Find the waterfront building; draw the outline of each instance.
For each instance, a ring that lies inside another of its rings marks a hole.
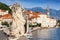
[[[53,18],[50,17],[50,12],[49,7],[47,7],[47,11],[46,14],[42,12],[39,12],[27,11],[28,16],[29,20],[29,24],[30,23],[34,25],[37,23],[42,25],[40,26],[42,27],[52,27],[56,26],[57,20]]]
[[[10,14],[6,14],[0,17],[0,18],[2,22],[3,22],[7,21],[8,23],[12,22],[12,16]]]
[[[29,11],[25,12],[28,14],[28,20],[29,24],[36,25],[37,19],[39,17],[37,13],[32,11],[27,10]]]
[[[49,17],[45,14],[41,12],[38,13],[40,17],[37,18],[37,23],[41,23],[41,27],[52,27],[56,26],[57,21],[55,20],[57,19],[51,18],[49,15]]]
[[[8,13],[9,12],[1,9],[0,10],[0,24],[1,26],[2,22],[8,22],[9,25],[11,23],[13,18],[12,19],[12,15]]]
[[[37,23],[41,23],[41,26],[44,27],[55,27],[57,22],[57,20],[53,18],[50,17],[50,13],[49,6],[48,5],[46,10],[47,10],[46,14],[42,13],[44,12],[39,12],[38,15],[41,16],[37,18]]]
[[[0,15],[3,15],[8,14],[8,9],[7,11],[0,9]]]

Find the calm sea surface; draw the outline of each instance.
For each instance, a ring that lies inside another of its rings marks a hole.
[[[44,29],[40,30],[39,37],[36,39],[34,40],[60,40],[60,28],[52,28],[48,29]]]

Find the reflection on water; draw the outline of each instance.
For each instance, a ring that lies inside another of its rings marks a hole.
[[[43,29],[38,32],[38,34],[39,34],[37,39],[35,40],[60,40],[60,28],[51,28],[49,29]]]

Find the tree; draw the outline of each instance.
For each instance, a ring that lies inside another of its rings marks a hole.
[[[60,19],[59,21],[58,19],[57,23],[59,23],[58,27],[59,25],[60,27]]]
[[[12,12],[8,5],[5,4],[0,2],[0,9],[5,10],[5,11],[8,10],[10,15],[11,13],[12,15]]]
[[[37,23],[37,26],[40,27],[41,27],[41,23]]]
[[[9,27],[9,26],[8,22],[4,21],[6,22],[2,22],[2,25],[4,25],[8,27]]]
[[[41,23],[36,23],[35,25],[31,24],[29,24],[29,27],[41,27]]]

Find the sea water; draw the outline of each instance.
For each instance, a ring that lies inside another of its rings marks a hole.
[[[33,40],[60,40],[60,28],[50,28],[46,29],[42,29],[40,30],[39,28],[37,32],[36,29],[34,33],[33,31]]]

